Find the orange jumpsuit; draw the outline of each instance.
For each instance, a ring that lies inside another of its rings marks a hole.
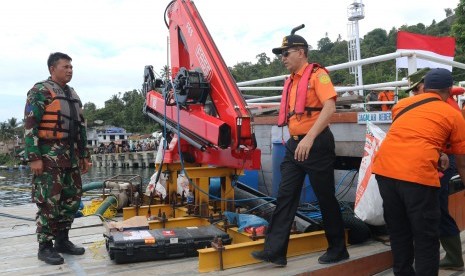
[[[392,91],[383,91],[378,94],[378,100],[381,101],[394,101],[394,92]],[[382,111],[387,111],[391,110],[393,104],[383,104],[381,107]]]

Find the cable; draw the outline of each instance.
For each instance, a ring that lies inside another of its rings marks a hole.
[[[174,0],[170,2],[165,9],[164,16],[165,25],[166,25],[169,30],[169,25],[166,19],[167,13],[168,10],[171,5],[175,2],[177,1]]]
[[[257,209],[268,204],[270,204],[270,202],[267,202],[260,204],[246,211],[245,213],[249,213],[256,209]]]
[[[268,191],[268,186],[266,184],[265,180],[264,171],[261,163],[260,166],[260,171],[262,176],[262,180],[264,184],[266,192],[268,193],[266,194],[270,194],[269,189]]]
[[[307,203],[306,202],[307,208],[303,207],[298,207],[298,212],[302,213],[304,215],[313,219],[321,219],[322,217],[318,202],[316,201]],[[335,190],[337,192],[341,186],[345,179],[350,173],[355,172],[355,174],[353,175],[349,185],[344,189],[335,196],[338,197],[344,192],[343,196],[345,196],[348,192],[352,186],[355,179],[355,177],[358,173],[358,171],[356,170],[348,170],[338,183]],[[305,188],[311,185],[306,185],[304,188]],[[342,207],[346,207],[348,206],[344,206]]]
[[[348,185],[347,185],[345,189],[343,189],[340,193],[336,195],[336,197],[342,200],[342,198],[343,198],[348,194],[350,190],[354,185],[357,174],[358,176],[358,171],[356,170],[351,170],[355,172],[355,173],[352,178]]]
[[[11,218],[23,220],[30,221],[36,221],[36,219],[29,218],[20,216],[13,215],[5,213],[0,213],[0,216]]]
[[[185,167],[181,149],[180,141],[179,139],[178,141],[178,152],[179,156],[181,165],[181,168],[189,182],[194,188],[195,189],[204,194],[209,196],[209,198],[216,199],[214,200],[225,202],[242,202],[255,200],[262,199],[268,199],[273,201],[277,199],[270,197],[258,197],[247,199],[239,199],[241,200],[233,199],[234,200],[220,198],[210,194],[209,193],[204,191],[197,186],[188,175],[187,170],[186,172]],[[177,133],[178,139],[181,137],[180,134],[180,107],[176,92],[174,91],[173,92],[177,108]],[[170,79],[171,86],[174,88],[174,85]]]

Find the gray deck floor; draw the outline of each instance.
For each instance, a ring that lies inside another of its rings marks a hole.
[[[137,275],[265,275],[269,276],[278,275],[313,275],[312,271],[317,271],[328,266],[318,264],[317,259],[321,252],[288,258],[288,265],[284,268],[278,268],[266,263],[261,263],[209,273],[198,273],[198,258],[188,258],[126,264],[116,264],[111,261],[105,248],[103,233],[104,229],[99,218],[93,216],[76,219],[70,234],[72,241],[85,247],[87,252],[81,256],[64,255],[65,261],[63,265],[54,266],[48,265],[37,259],[37,245],[35,231],[35,222],[23,219],[6,217],[4,214],[30,219],[35,217],[36,208],[34,204],[0,208],[0,275]],[[360,245],[348,247],[351,256],[350,261],[372,254],[388,251],[389,247],[379,242],[370,241]],[[355,271],[338,271],[338,276],[345,275],[360,275]],[[446,271],[440,271],[440,275],[462,275],[461,273]],[[394,275],[388,270],[377,275]]]

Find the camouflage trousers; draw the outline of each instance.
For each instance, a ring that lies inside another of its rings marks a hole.
[[[38,242],[45,242],[54,239],[59,232],[70,228],[80,204],[82,192],[82,183],[79,167],[71,168],[44,167],[44,171],[41,175],[33,176],[32,201],[36,203],[38,210],[36,216],[36,222],[37,228],[36,230]]]

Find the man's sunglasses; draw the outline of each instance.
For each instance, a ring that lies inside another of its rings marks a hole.
[[[296,52],[300,50],[285,50],[284,51],[283,50],[281,54],[283,57],[287,57],[289,56],[291,52]]]

